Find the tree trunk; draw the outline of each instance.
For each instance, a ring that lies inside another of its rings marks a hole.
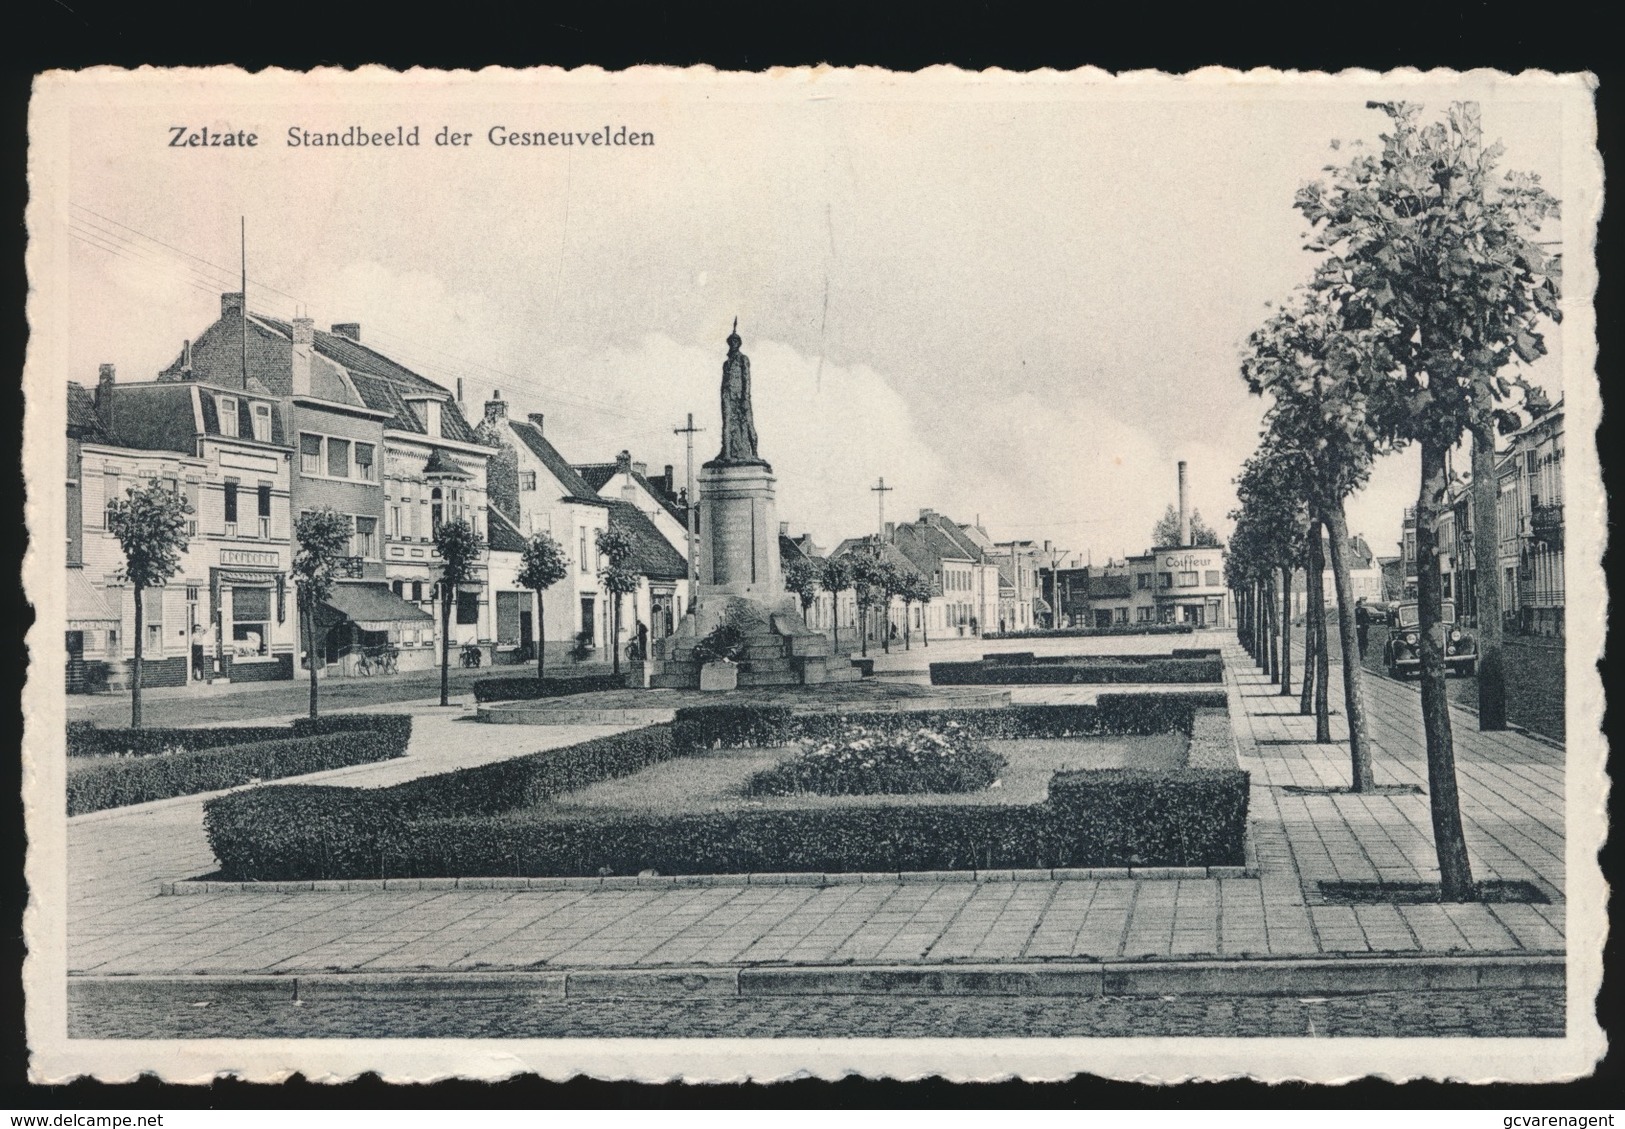
[[[1313,709],[1316,719],[1316,743],[1331,743],[1329,720],[1329,642],[1325,611],[1324,570],[1326,565],[1321,538],[1322,526],[1318,519],[1311,523],[1309,548],[1316,627],[1315,684]]]
[[[1442,581],[1439,564],[1438,519],[1447,482],[1445,463],[1448,447],[1437,441],[1422,442],[1422,468],[1416,522],[1421,701],[1426,742],[1432,820],[1444,901],[1465,901],[1474,899],[1474,886],[1461,820],[1446,681],[1445,635],[1449,628],[1442,621]]]
[[[904,634],[905,650],[911,650],[911,604],[905,601],[905,627]]]
[[[1345,710],[1349,733],[1351,764],[1351,791],[1368,792],[1375,787],[1363,688],[1363,671],[1359,652],[1352,585],[1348,564],[1348,535],[1343,502],[1339,500],[1325,510],[1323,516],[1330,544],[1332,569],[1337,598],[1345,696]]]
[[[839,604],[838,593],[833,593],[832,608],[832,621],[833,643],[834,650],[837,656],[840,652],[839,635]]]
[[[869,609],[861,604],[859,608],[860,653],[863,657],[867,657],[867,644],[870,631],[870,624]]]
[[[543,592],[539,590],[535,593],[536,599],[538,632],[537,641],[537,672],[538,680],[542,681],[545,676],[545,610]]]
[[[442,580],[441,611],[442,656],[441,671],[440,704],[443,708],[449,706],[449,631],[451,604],[449,586]]]
[[[301,594],[300,605],[304,631],[309,684],[308,716],[315,720],[319,715],[319,701],[318,678],[315,660],[315,643],[314,600],[306,589]]]
[[[1276,584],[1273,569],[1265,582],[1265,601],[1269,627],[1267,672],[1272,683],[1280,680],[1280,657],[1279,636],[1280,626],[1277,621]]]
[[[1291,696],[1291,566],[1286,566],[1281,569],[1281,596],[1280,693],[1284,696]]]
[[[1480,731],[1494,731],[1507,729],[1505,675],[1502,645],[1503,628],[1499,569],[1498,486],[1494,469],[1493,427],[1488,421],[1473,429],[1472,466],[1472,496],[1475,582],[1473,588],[1473,601],[1477,627],[1478,658],[1476,666]]]
[[[144,615],[144,586],[136,585],[133,589],[135,602],[134,615],[135,634],[133,650],[132,677],[131,727],[136,730],[142,728],[141,703],[141,695],[143,675]]]
[[[621,603],[621,594],[612,592],[610,643],[612,652],[612,674],[618,676],[620,672],[620,654],[621,650],[619,638]]]
[[[1324,644],[1319,641],[1324,629],[1323,607],[1317,602],[1319,590],[1318,576],[1313,573],[1313,559],[1305,559],[1305,599],[1304,648],[1299,709],[1300,716],[1308,716],[1312,713],[1315,676],[1315,655],[1317,647]],[[1317,532],[1311,523],[1310,532],[1312,536]],[[1317,625],[1317,613],[1321,613]]]
[[[1254,581],[1253,606],[1256,629],[1255,634],[1256,647],[1254,655],[1258,669],[1262,672],[1267,672],[1269,668],[1269,644],[1268,603],[1262,578]]]
[[[928,617],[929,604],[922,604],[922,640],[925,647],[929,648]]]

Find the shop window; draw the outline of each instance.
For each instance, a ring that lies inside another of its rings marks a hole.
[[[312,476],[320,475],[322,470],[322,440],[320,436],[304,434],[300,435],[300,466],[302,474]]]
[[[330,477],[343,478],[350,478],[350,441],[341,439],[327,438],[326,472]]]
[[[458,591],[456,602],[456,622],[460,625],[473,625],[478,623],[479,617],[479,594],[476,592]]]
[[[356,477],[369,482],[374,480],[375,446],[369,443],[356,442],[354,447],[356,470]]]
[[[234,658],[248,658],[268,655],[268,641],[271,612],[271,591],[269,587],[234,587],[231,594],[232,610],[232,641]]]

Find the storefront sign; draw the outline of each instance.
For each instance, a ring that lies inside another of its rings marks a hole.
[[[279,568],[279,554],[275,551],[229,550],[222,549],[219,556],[221,566]]]

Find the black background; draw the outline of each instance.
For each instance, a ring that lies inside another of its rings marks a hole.
[[[21,373],[26,345],[24,231],[27,98],[33,74],[54,67],[235,64],[249,68],[379,64],[409,66],[708,64],[728,70],[825,63],[911,70],[938,63],[1023,70],[1094,65],[1113,71],[1153,68],[1178,72],[1208,65],[1314,70],[1415,68],[1589,71],[1599,76],[1599,140],[1612,178],[1619,177],[1621,49],[1603,5],[1327,2],[1286,6],[1208,3],[1190,12],[1169,4],[1075,5],[1067,12],[1004,3],[664,5],[591,3],[527,6],[466,1],[444,6],[232,2],[151,4],[108,0],[22,0],[0,27],[0,191],[4,191],[0,370]],[[1152,1088],[1085,1077],[1054,1085],[845,1082],[719,1087],[518,1081],[390,1088],[373,1077],[335,1088],[295,1080],[277,1087],[222,1081],[207,1087],[168,1087],[149,1079],[118,1087],[83,1081],[53,1088],[28,1085],[20,981],[24,851],[18,756],[0,757],[0,870],[5,884],[0,957],[0,1104],[17,1110],[300,1107],[417,1108],[594,1106],[614,1108],[809,1107],[1085,1108],[1414,1107],[1530,1109],[1617,1108],[1624,1091],[1616,1049],[1593,1077],[1557,1087],[1459,1086],[1367,1080],[1335,1088],[1238,1082]],[[1610,495],[1610,526],[1619,510],[1616,427],[1620,218],[1616,202],[1603,216],[1600,238],[1599,361],[1605,413],[1599,448]],[[22,638],[32,615],[15,583],[0,614],[6,687],[20,687],[27,667]],[[20,568],[24,534],[21,476],[1,494],[8,568]],[[19,381],[0,380],[0,437],[15,468],[23,408]],[[1605,1028],[1618,1022],[1620,942],[1611,938],[1600,1010]],[[13,750],[20,740],[21,712],[10,698],[3,715]],[[1617,886],[1618,836],[1603,857],[1606,875]],[[1603,665],[1605,684],[1612,685],[1617,658]],[[1609,630],[1609,653],[1618,654],[1618,626]],[[1611,739],[1620,726],[1612,713],[1604,726]],[[1620,826],[1616,788],[1610,823]]]

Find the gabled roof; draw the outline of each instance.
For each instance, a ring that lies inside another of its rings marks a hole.
[[[112,402],[107,425],[99,429],[98,438],[112,444],[137,449],[195,454],[198,431],[194,405],[195,388],[185,384],[142,384],[138,385],[114,385],[111,390]]]
[[[1132,587],[1128,575],[1097,576],[1086,577],[1086,590],[1089,599],[1129,599],[1132,595]]]
[[[645,475],[634,469],[629,472],[634,481],[646,491],[674,520],[686,527],[688,518],[685,507],[672,499],[667,492],[659,488]],[[596,492],[601,491],[621,470],[619,463],[597,463],[593,464],[575,464],[574,468],[588,485]]]
[[[626,532],[633,543],[633,551],[626,565],[641,575],[655,579],[670,580],[687,579],[688,567],[682,556],[675,550],[644,513],[631,503],[617,499],[609,499],[609,527]]]
[[[489,536],[488,543],[490,550],[494,552],[523,552],[527,541],[515,525],[496,507],[489,508],[488,532]]]
[[[524,447],[543,464],[564,489],[564,497],[572,501],[607,506],[610,501],[601,497],[582,477],[544,436],[539,428],[527,421],[509,420],[508,425]]]
[[[94,397],[91,391],[76,382],[69,381],[67,385],[67,433],[71,436],[89,440],[104,439],[105,435],[95,409]]]

